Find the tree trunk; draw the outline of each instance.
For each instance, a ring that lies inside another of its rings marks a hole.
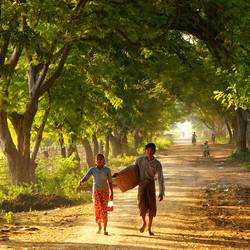
[[[247,140],[246,134],[248,122],[248,113],[247,111],[240,108],[236,110],[237,117],[237,121],[239,130],[237,143],[237,147],[239,151],[247,152],[247,143],[246,138]]]
[[[62,158],[66,158],[66,149],[64,139],[63,134],[61,130],[59,130],[59,142],[60,146],[61,156]]]
[[[227,120],[226,125],[228,131],[229,137],[229,143],[230,145],[233,141],[233,134],[229,123]]]
[[[93,153],[89,140],[85,137],[86,138],[82,139],[82,144],[85,150],[86,155],[86,159],[87,165],[89,168],[94,166],[95,165],[94,156],[93,158]]]
[[[100,140],[98,146],[99,151],[98,149],[99,153],[103,154],[104,152],[103,146],[104,148],[103,142],[104,141]]]
[[[141,144],[143,140],[142,139],[141,134],[140,136],[140,132],[137,128],[135,131],[134,138],[134,149],[136,154],[137,150]]]
[[[110,152],[109,143],[109,136],[108,134],[105,138],[105,159],[107,163],[109,159],[109,150]]]
[[[11,183],[14,185],[26,183],[35,183],[35,169],[36,165],[35,162],[30,159],[30,149],[29,151],[30,143],[30,132],[31,126],[26,126],[24,130],[24,124],[28,124],[27,121],[24,123],[24,115],[19,115],[15,117],[16,119],[13,120],[14,124],[19,126],[14,126],[19,142],[22,136],[22,144],[19,144],[18,151],[12,139],[8,125],[7,118],[7,113],[0,109],[0,134],[1,142],[3,149],[3,151],[7,158],[11,180]]]
[[[236,115],[232,120],[231,124],[233,137],[233,141],[235,145],[237,144],[238,132],[239,134],[238,130],[239,131],[237,120]]]
[[[93,145],[93,154],[95,158],[96,156],[99,152],[99,146],[98,141],[95,133],[92,137]]]
[[[127,132],[124,132],[122,138],[122,154],[124,155],[128,155],[129,151],[129,149],[127,137]]]
[[[17,155],[14,157],[7,156],[9,168],[10,170],[11,183],[14,185],[22,184],[27,183],[35,183],[35,175],[36,163],[29,160],[24,159],[24,157],[20,157],[20,155]]]
[[[250,148],[250,125],[248,122],[247,131],[247,145],[249,151]]]
[[[43,132],[45,127],[50,110],[50,108],[48,108],[45,112],[42,120],[37,133],[36,140],[34,148],[32,152],[31,158],[32,162],[35,162],[40,146],[42,139]]]
[[[115,157],[121,153],[121,147],[120,143],[119,138],[118,138],[115,136],[111,134],[110,133],[109,138],[111,143],[112,151],[112,157]]]
[[[80,167],[80,158],[78,152],[76,142],[77,144],[77,136],[75,134],[71,134],[71,140],[68,150],[68,155],[67,155],[68,157],[72,155],[74,152],[75,156],[74,159],[77,163],[78,167]]]

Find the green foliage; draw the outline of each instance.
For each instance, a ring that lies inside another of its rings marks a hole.
[[[7,211],[4,215],[4,217],[6,221],[6,223],[11,224],[14,222],[14,213],[10,211],[8,213]]]
[[[0,186],[4,186],[9,184],[8,168],[7,163],[6,157],[5,157],[3,153],[0,153]]]
[[[172,143],[173,142],[169,139],[167,138],[155,137],[157,138],[153,138],[153,142],[156,144],[157,150],[157,151],[160,150],[166,150]]]
[[[172,143],[172,141],[170,139],[161,137],[160,136],[157,136],[153,137],[151,141],[154,143],[155,143],[156,147],[156,151],[162,150],[166,150]],[[145,154],[145,146],[147,142],[145,142],[139,146],[137,150],[137,154],[141,155]],[[157,155],[157,152],[156,153]]]
[[[227,144],[229,142],[229,138],[224,136],[225,137],[218,137],[220,136],[216,137],[216,144]]]
[[[82,174],[77,165],[74,159],[74,154],[69,157],[65,159],[58,157],[53,158],[39,161],[38,166],[36,171],[37,181],[38,182],[37,187],[39,192],[46,194],[55,194],[77,199],[79,197],[77,193],[77,189],[79,185],[79,181],[82,176]]]
[[[229,85],[225,91],[214,91],[215,97],[216,100],[221,102],[221,104],[225,106],[227,109],[232,108],[235,110],[239,109],[237,108],[241,108],[244,110],[250,109],[250,75],[249,66],[247,65],[240,65],[231,70],[234,72],[225,72],[221,73],[229,83],[228,85]]]
[[[3,66],[0,70],[3,75],[0,84],[0,101],[5,104],[9,121],[13,122],[13,111],[19,115],[35,113],[27,107],[39,106],[35,120],[30,125],[32,133],[29,145],[33,146],[37,133],[43,112],[50,98],[51,110],[46,135],[46,142],[55,142],[58,138],[58,130],[66,139],[74,133],[78,140],[86,136],[90,138],[94,134],[102,138],[115,130],[122,134],[138,132],[145,141],[147,134],[155,135],[169,128],[183,116],[191,113],[193,118],[202,122],[212,129],[220,127],[229,113],[224,107],[249,109],[250,86],[249,81],[249,38],[248,31],[250,18],[248,1],[239,0],[219,1],[81,1],[87,3],[76,12],[74,7],[77,1],[31,0],[14,2],[3,0],[1,4],[1,27],[0,46],[3,53],[7,41],[7,52],[3,59]],[[54,192],[72,196],[76,185],[75,178],[78,174],[74,163],[56,161],[55,166],[45,170],[52,163],[40,161],[37,172],[40,190],[46,193]],[[14,48],[24,48],[15,69],[8,70],[7,64]],[[69,46],[70,50],[66,65],[59,63],[62,58],[62,51]],[[158,149],[165,149],[169,143],[155,139]],[[144,153],[144,144],[138,150],[139,155]],[[223,65],[222,73],[218,73],[218,64]],[[216,92],[216,98],[220,103],[215,102],[212,95]],[[32,79],[37,80],[34,86]],[[20,129],[25,131],[28,127]],[[14,143],[16,138],[12,136]]]
[[[31,194],[33,191],[33,186],[31,185],[12,185],[0,190],[0,202],[4,201],[5,200],[14,200],[18,195],[23,194]]]
[[[240,161],[250,162],[250,152],[238,151],[237,151],[233,153],[232,154],[230,157],[231,160],[235,160]]]
[[[118,155],[120,156],[115,157],[111,159],[110,158],[109,164],[110,168],[114,171],[116,171],[122,169],[135,161],[135,156],[124,156]]]
[[[246,163],[245,166],[248,172],[249,171],[250,173],[250,163]]]

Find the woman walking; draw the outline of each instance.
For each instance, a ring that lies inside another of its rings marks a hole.
[[[108,215],[107,210],[108,202],[109,200],[113,200],[113,188],[112,183],[111,172],[110,168],[106,167],[105,164],[105,159],[103,155],[104,154],[97,154],[96,159],[96,166],[89,169],[85,176],[81,179],[80,184],[81,186],[85,182],[92,176],[94,181],[93,182],[93,199],[95,214],[96,223],[98,224],[98,229],[97,234],[101,233],[102,228],[102,224],[103,222],[104,234],[104,235],[108,235],[107,229]]]

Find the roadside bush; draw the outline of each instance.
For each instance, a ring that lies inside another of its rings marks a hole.
[[[38,182],[37,187],[39,193],[48,194],[53,194],[65,196],[76,199],[80,198],[78,192],[78,187],[80,179],[86,171],[86,169],[80,170],[74,160],[74,155],[64,159],[60,157],[56,157],[51,159],[41,160],[39,161],[38,166],[36,170],[37,182]],[[91,186],[88,182],[87,186]]]
[[[13,200],[17,198],[20,194],[31,194],[33,191],[33,187],[30,185],[11,185],[5,188],[0,190],[0,203],[5,200]]]
[[[216,144],[228,144],[229,142],[229,138],[227,137],[216,137]]]
[[[247,171],[250,171],[250,163],[246,163],[246,166],[245,164]]]
[[[166,150],[172,143],[172,141],[171,140],[166,138],[156,137],[153,141],[156,145],[157,150]]]
[[[0,186],[4,186],[8,184],[9,184],[9,180],[8,171],[7,161],[5,155],[2,153],[0,153]]]
[[[122,169],[135,161],[135,156],[124,156],[118,155],[120,156],[115,157],[111,159],[110,159],[109,163],[109,167],[113,170],[116,171]]]
[[[230,157],[231,160],[243,161],[250,162],[250,152],[240,151],[235,151],[235,153],[234,151]]]
[[[158,137],[154,137],[152,140],[152,142],[156,145],[156,149],[157,151],[160,150],[166,150],[172,143],[172,141],[170,139],[166,138]],[[146,143],[142,145],[137,149],[137,153],[140,155],[144,154],[145,152],[145,147]]]

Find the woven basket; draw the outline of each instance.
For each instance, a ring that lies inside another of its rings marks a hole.
[[[131,189],[135,187],[139,184],[139,169],[136,165],[131,168],[130,168],[125,172],[114,178],[113,179],[114,183],[119,187],[122,192],[124,192]]]

